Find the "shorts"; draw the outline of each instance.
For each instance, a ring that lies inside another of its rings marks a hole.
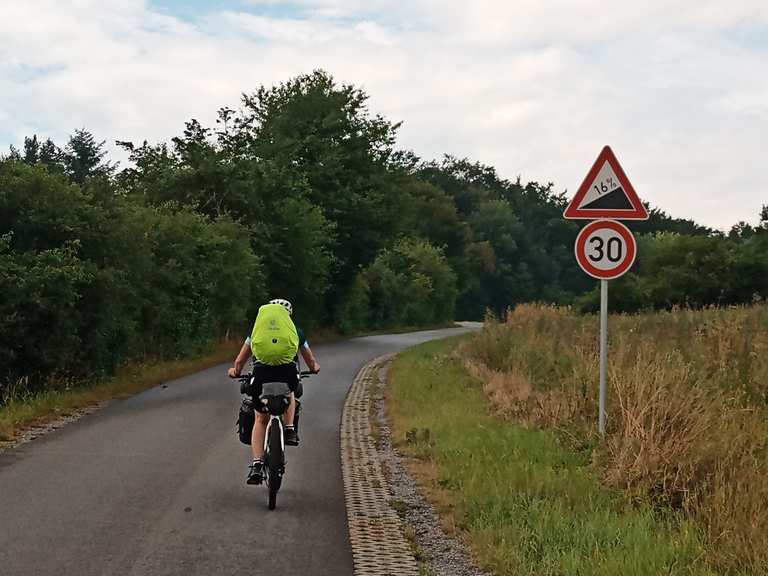
[[[283,382],[287,384],[290,390],[298,395],[299,381],[296,363],[278,365],[269,365],[258,363],[254,363],[252,372],[253,378],[250,384],[250,390],[246,393],[255,398],[261,395],[263,384],[266,382]]]

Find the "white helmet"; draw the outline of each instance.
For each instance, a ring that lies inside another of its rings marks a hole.
[[[290,315],[292,315],[293,307],[292,309],[292,305],[289,300],[281,299],[274,299],[269,301],[269,304],[278,304],[286,308]]]

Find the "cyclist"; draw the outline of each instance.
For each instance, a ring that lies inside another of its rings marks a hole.
[[[253,378],[249,395],[257,399],[261,393],[263,382],[285,382],[291,390],[289,406],[284,416],[285,434],[285,444],[296,446],[300,443],[294,424],[296,405],[295,396],[299,383],[297,363],[299,351],[311,372],[319,372],[320,366],[314,355],[302,330],[296,327],[291,318],[293,310],[291,303],[284,299],[273,299],[267,304],[260,307],[251,335],[247,337],[232,367],[228,369],[228,375],[233,378],[238,377],[249,358],[253,357]],[[269,418],[268,414],[257,412],[251,440],[253,460],[249,468],[247,484],[260,484],[263,480],[263,469],[264,439]]]

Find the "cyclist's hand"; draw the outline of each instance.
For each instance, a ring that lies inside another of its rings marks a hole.
[[[316,361],[312,364],[311,368],[312,372],[317,373],[319,373],[320,369],[320,366],[318,362]]]
[[[240,372],[233,367],[228,368],[228,376],[231,378],[235,378],[240,376]]]

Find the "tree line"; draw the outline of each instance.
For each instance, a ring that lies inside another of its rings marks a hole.
[[[573,244],[581,224],[561,218],[568,199],[551,185],[502,179],[491,166],[449,156],[429,161],[394,146],[399,125],[369,111],[364,90],[338,82],[321,70],[243,95],[240,109],[220,108],[214,127],[190,119],[182,133],[166,143],[116,141],[130,156],[126,168],[109,161],[103,146],[88,130],[76,130],[64,147],[32,135],[0,159],[0,386],[44,387],[48,382],[110,372],[122,358],[144,355],[175,355],[197,350],[218,336],[245,333],[258,305],[271,296],[293,300],[299,322],[307,327],[332,326],[346,333],[442,323],[456,318],[481,319],[488,309],[499,314],[515,303],[537,301],[575,305],[587,311],[594,307],[594,282],[581,272],[573,256]],[[618,310],[631,311],[656,307],[740,303],[768,296],[768,208],[757,228],[739,223],[728,236],[650,207],[651,219],[631,226],[641,235],[638,262],[611,299]]]

